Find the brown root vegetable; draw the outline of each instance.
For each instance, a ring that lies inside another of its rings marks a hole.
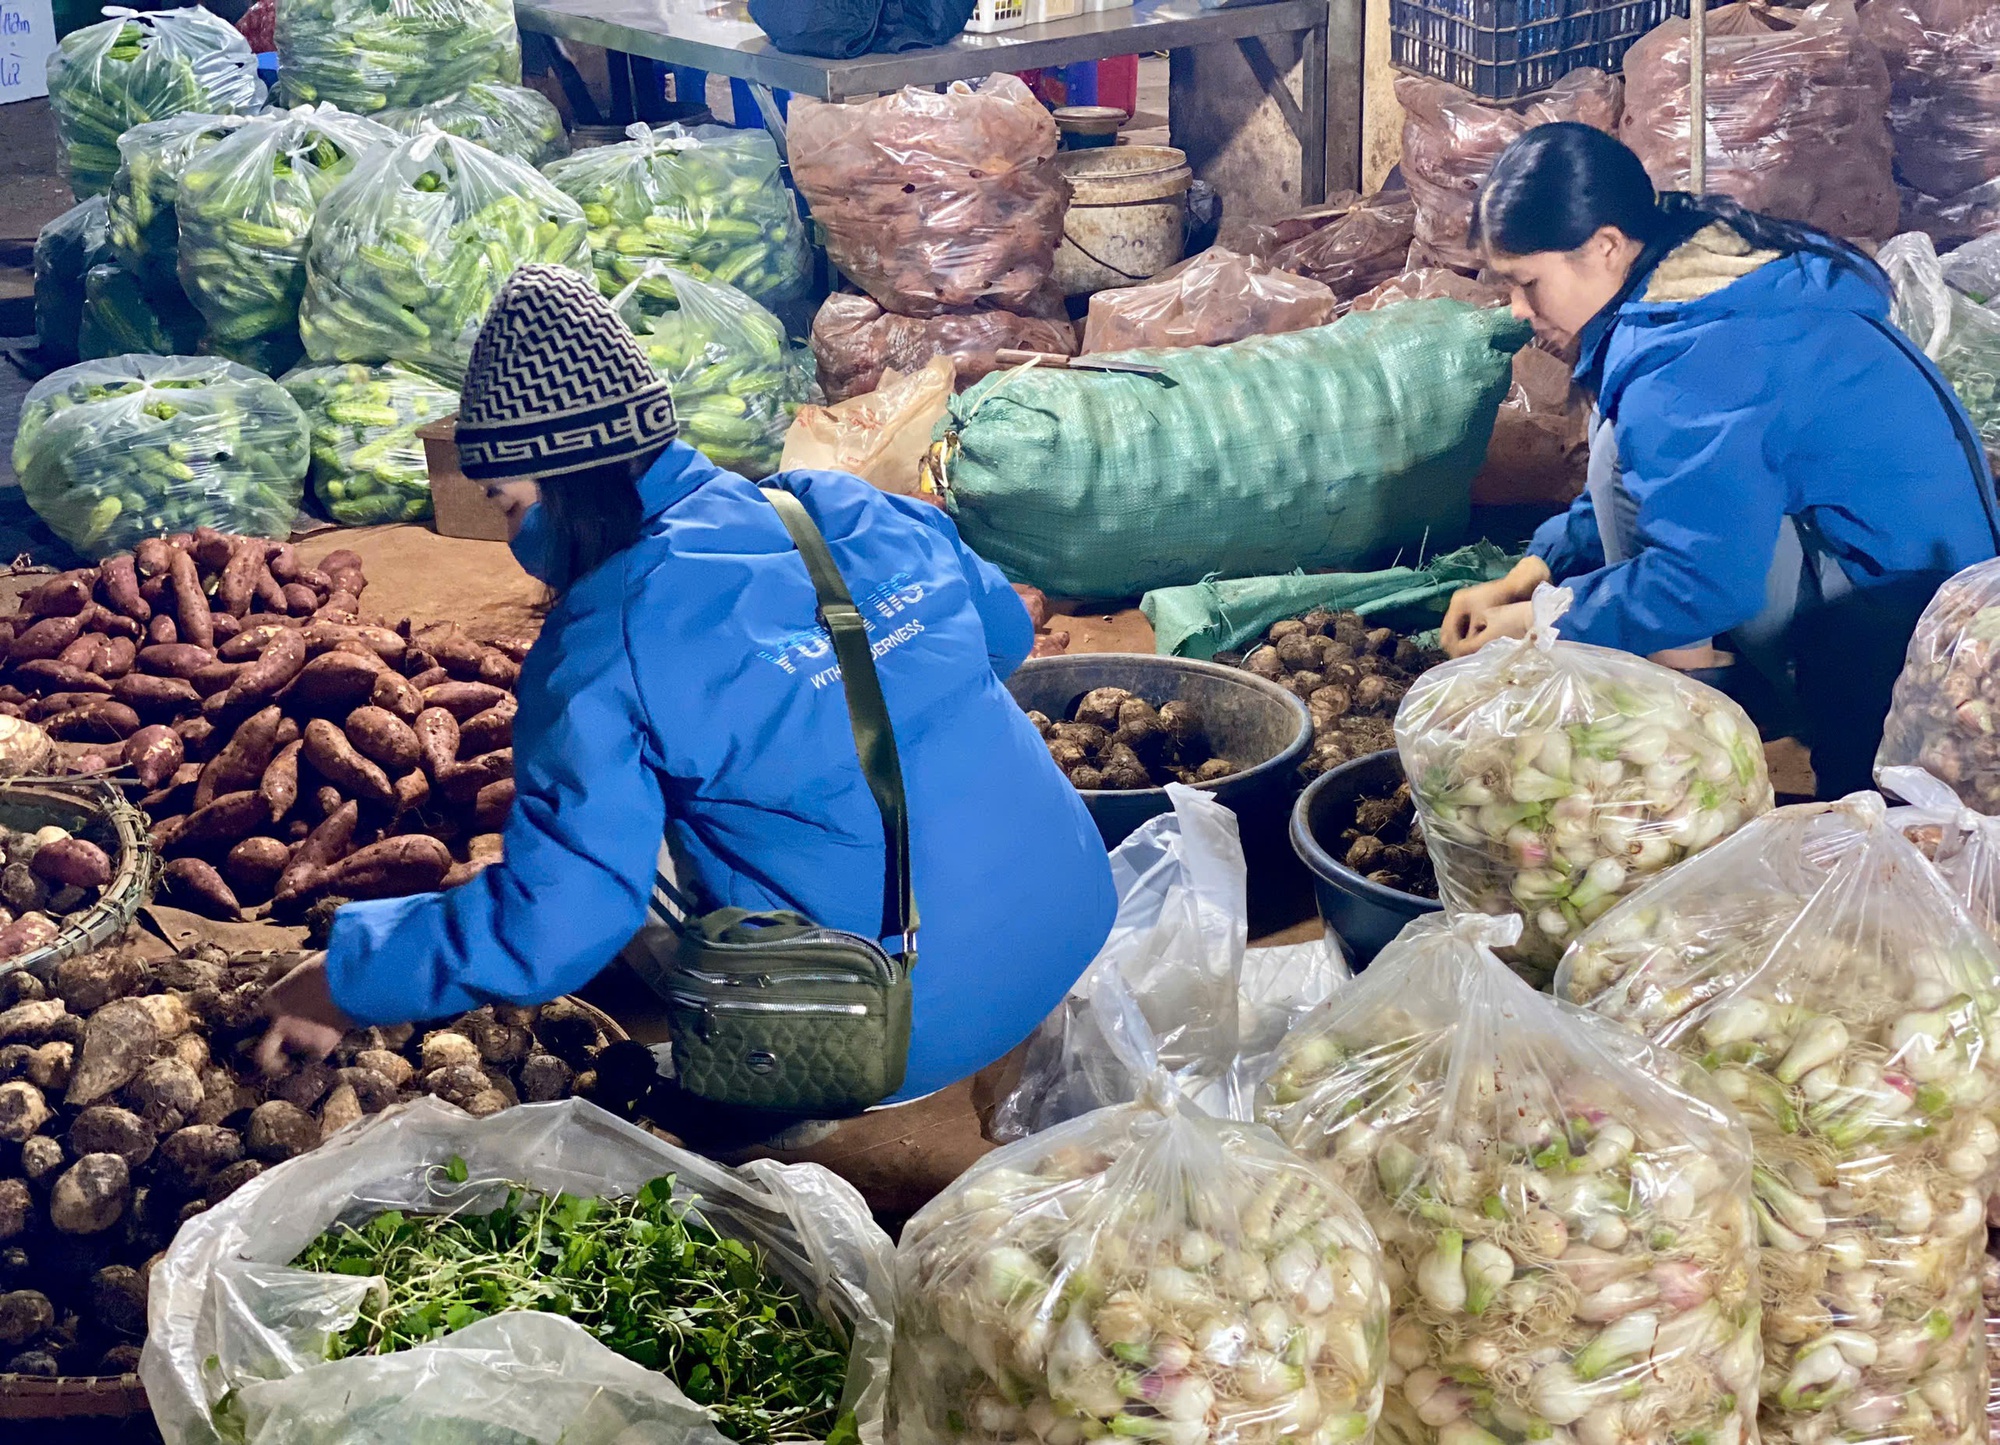
[[[351,851],[359,821],[359,805],[350,801],[337,805],[303,842],[292,857],[275,890],[275,900],[283,905],[299,897],[306,880],[315,878],[329,865]]]
[[[305,728],[303,756],[319,773],[351,797],[381,805],[393,804],[396,792],[387,775],[380,766],[360,754],[339,727],[323,718],[315,718]]]
[[[77,692],[100,695],[108,698],[113,684],[104,678],[52,659],[41,659],[17,665],[13,675],[20,684],[43,694],[62,692]]]
[[[203,588],[194,558],[185,552],[176,551],[170,562],[168,573],[173,614],[181,637],[188,643],[204,647],[213,647],[214,633],[210,604]]]
[[[376,678],[369,699],[370,705],[388,712],[407,723],[414,723],[423,708],[422,695],[409,680],[392,671],[385,671]]]
[[[130,1168],[137,1169],[149,1160],[156,1146],[157,1132],[138,1114],[125,1108],[108,1105],[96,1105],[80,1111],[71,1123],[66,1137],[70,1154],[78,1158],[92,1153],[109,1153],[119,1155]]]
[[[85,619],[79,615],[57,617],[46,617],[31,624],[14,637],[8,647],[8,659],[16,664],[41,659],[56,659],[83,634]]]
[[[170,726],[157,725],[141,727],[126,740],[123,760],[134,772],[142,787],[151,790],[161,787],[182,765],[185,755],[183,742]]]
[[[278,635],[294,629],[284,622],[264,622],[245,625],[241,632],[217,649],[218,659],[229,662],[250,662],[255,660]]]
[[[184,998],[172,993],[144,994],[135,1000],[152,1021],[161,1041],[173,1039],[193,1028],[197,1017]]]
[[[212,1207],[246,1184],[259,1177],[266,1167],[262,1160],[245,1158],[227,1165],[216,1172],[206,1187],[207,1202]]]
[[[271,821],[280,821],[291,811],[297,800],[299,789],[299,760],[303,747],[303,739],[281,746],[266,769],[257,787],[268,807]]]
[[[280,1162],[310,1150],[320,1142],[320,1126],[309,1113],[285,1101],[273,1100],[257,1106],[252,1112],[244,1137],[246,1147],[249,1154],[268,1163]]]
[[[356,750],[392,775],[408,772],[421,761],[422,752],[417,735],[409,723],[387,709],[369,705],[355,708],[345,719],[344,731]],[[383,677],[395,677],[390,673],[383,673]]]
[[[73,1107],[89,1105],[112,1094],[135,1078],[163,1039],[150,1011],[136,998],[118,998],[92,1014],[86,1025],[82,1049],[64,1100]]]
[[[198,761],[206,759],[221,742],[214,723],[205,717],[193,717],[179,720],[173,725],[175,733],[182,738],[186,758]]]
[[[20,1003],[0,1012],[0,1045],[10,1044],[39,1045],[55,1038],[71,1016],[62,999],[44,999]]]
[[[315,894],[337,895],[352,900],[392,897],[436,890],[453,863],[449,849],[440,839],[424,834],[408,834],[383,840],[354,851],[302,885],[303,890]]]
[[[210,864],[197,858],[181,857],[170,860],[165,866],[162,876],[163,888],[170,902],[206,917],[222,921],[241,921],[242,905],[218,870]]]
[[[69,666],[75,667],[83,671],[102,675],[102,666],[108,655],[109,638],[99,633],[85,633],[63,650],[57,660]]]
[[[306,664],[305,642],[296,629],[284,629],[275,635],[252,662],[247,663],[231,682],[224,696],[228,708],[245,708],[261,705],[283,689],[295,686]]]
[[[53,976],[55,992],[79,1014],[93,1013],[112,1001],[137,991],[146,980],[146,966],[136,957],[121,951],[103,951],[78,956],[58,963]]]
[[[251,833],[268,820],[268,806],[258,791],[242,790],[218,797],[212,802],[188,815],[169,846],[181,848],[228,847]]]
[[[426,708],[442,708],[461,722],[501,703],[508,695],[503,688],[484,683],[474,682],[447,681],[422,689]]]
[[[543,1006],[536,1016],[532,1031],[545,1050],[577,1069],[587,1068],[595,1050],[602,1046],[603,1039],[595,1018],[574,1001],[559,998]]]
[[[244,708],[228,697],[230,689],[246,665],[229,663],[218,660],[197,671],[188,681],[199,696],[205,700],[205,710],[212,708],[218,712],[229,710],[240,714]]]
[[[516,797],[516,781],[511,777],[496,781],[481,788],[474,798],[474,826],[486,830],[497,831],[505,827]]]
[[[112,880],[113,864],[102,848],[86,839],[70,837],[48,842],[38,849],[30,866],[35,875],[54,884],[80,888],[104,887]]]
[[[156,645],[176,645],[179,640],[178,629],[172,616],[157,613],[148,625],[145,636],[147,642]]]
[[[249,612],[258,573],[262,568],[261,543],[231,540],[228,559],[223,563],[216,585],[212,605],[215,610],[240,618]]]
[[[243,721],[235,730],[229,741],[205,766],[195,797],[196,810],[205,807],[219,796],[258,787],[277,749],[279,730],[284,720],[283,711],[271,704]]]
[[[394,812],[398,817],[421,809],[428,803],[431,792],[431,784],[428,775],[420,768],[415,768],[394,779],[395,799]]]
[[[148,1288],[146,1273],[126,1265],[111,1265],[99,1270],[91,1278],[88,1298],[91,1315],[105,1328],[121,1335],[140,1336],[146,1333]]]
[[[460,730],[460,751],[473,757],[511,746],[513,721],[518,706],[511,699],[474,715],[462,724]]]
[[[357,651],[338,650],[326,652],[306,663],[285,695],[289,706],[310,711],[343,716],[353,709],[366,703],[386,665],[370,651],[364,648]]]
[[[142,722],[137,712],[125,704],[104,698],[82,704],[48,720],[46,730],[50,736],[62,741],[122,743],[140,728]]]
[[[54,618],[81,615],[92,603],[92,584],[98,575],[96,569],[80,569],[61,574],[39,585],[22,599],[21,610],[24,615],[36,618]]]
[[[317,1132],[320,1138],[329,1137],[339,1130],[361,1120],[366,1113],[354,1088],[346,1082],[341,1082],[321,1105]]]
[[[422,1081],[425,1091],[458,1107],[469,1109],[471,1102],[491,1087],[491,1081],[483,1070],[475,1066],[459,1065],[430,1072],[424,1075]]]
[[[437,1030],[429,1034],[423,1040],[420,1051],[422,1070],[426,1073],[457,1067],[480,1068],[485,1060],[476,1042],[469,1035],[454,1030]]]
[[[131,1174],[124,1158],[112,1153],[85,1154],[58,1178],[50,1193],[49,1218],[55,1230],[68,1235],[98,1235],[121,1219],[131,1198]]]
[[[150,620],[153,611],[140,595],[138,573],[134,558],[129,555],[119,555],[106,559],[99,567],[98,590],[107,604],[122,614],[142,624]]]
[[[574,1072],[569,1065],[551,1054],[537,1053],[529,1056],[520,1068],[519,1088],[523,1102],[546,1102],[569,1097],[574,1083]]]
[[[195,1124],[182,1128],[161,1141],[156,1152],[156,1172],[162,1184],[185,1197],[200,1197],[217,1172],[243,1157],[241,1137],[236,1131],[216,1125]]]
[[[0,1178],[0,1242],[17,1237],[26,1231],[33,1210],[34,1198],[26,1181],[18,1178]]]
[[[26,1065],[26,1079],[48,1095],[59,1095],[66,1089],[73,1070],[75,1050],[71,1043],[63,1041],[42,1044],[32,1051]]]
[[[47,1135],[36,1135],[23,1142],[20,1154],[21,1175],[31,1184],[41,1188],[50,1183],[66,1164],[68,1157],[59,1141]]]
[[[450,711],[441,707],[425,707],[416,719],[413,728],[419,740],[424,766],[435,780],[456,764],[459,747],[460,731],[458,720]]]
[[[331,1063],[324,1061],[312,1061],[299,1064],[289,1072],[267,1083],[265,1091],[269,1097],[303,1110],[311,1110],[335,1084],[337,1071]]]
[[[448,802],[461,805],[474,801],[482,788],[513,776],[513,755],[511,749],[501,749],[452,766],[440,773],[436,779],[439,790]]]
[[[191,681],[183,678],[132,672],[117,680],[112,689],[112,697],[145,718],[167,721],[197,706],[201,695]]]
[[[19,1144],[36,1134],[53,1115],[40,1089],[31,1083],[17,1080],[0,1085],[0,1141]]]
[[[48,883],[35,875],[28,863],[13,863],[0,870],[0,901],[19,916],[46,907],[51,890]]]
[[[0,1295],[0,1346],[16,1349],[29,1343],[54,1327],[56,1323],[56,1311],[46,1296],[34,1290],[15,1290]]]
[[[235,895],[258,901],[269,898],[285,868],[291,852],[286,845],[270,837],[257,836],[245,839],[230,850],[222,870]]]
[[[340,1070],[336,1076],[335,1093],[345,1089],[356,1099],[359,1109],[364,1113],[375,1113],[397,1102],[399,1095],[398,1088],[384,1073],[357,1065]],[[402,1076],[406,1079],[410,1076],[406,1073]]]
[[[186,680],[191,680],[196,674],[216,661],[212,648],[186,643],[156,644],[141,648],[137,656],[137,665],[142,672],[156,676]]]
[[[523,1025],[503,1023],[490,1008],[471,1011],[454,1021],[453,1028],[467,1036],[477,1046],[481,1060],[485,1065],[504,1066],[518,1064],[527,1056],[532,1042],[530,1031]]]
[[[283,585],[283,594],[287,611],[297,617],[309,617],[319,608],[319,596],[311,587],[299,582],[290,582]]]

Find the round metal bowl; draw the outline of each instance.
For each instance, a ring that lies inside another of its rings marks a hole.
[[[1290,819],[1291,845],[1313,878],[1315,900],[1321,919],[1341,937],[1357,970],[1363,968],[1410,920],[1441,908],[1440,902],[1377,884],[1346,866],[1333,851],[1341,830],[1350,823],[1359,796],[1403,775],[1397,751],[1390,748],[1343,763],[1316,778],[1299,797]]]

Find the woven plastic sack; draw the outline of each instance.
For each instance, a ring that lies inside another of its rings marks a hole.
[[[79,203],[45,225],[38,235],[33,253],[34,303],[38,359],[53,368],[75,363],[78,358],[78,333],[85,302],[85,276],[92,267],[111,259],[105,197],[94,197]]]
[[[1581,938],[1564,962],[1555,989],[1699,1064],[1748,1124],[1758,1160],[1753,1184],[1760,1231],[1766,1365],[1761,1431],[1766,1440],[1874,1441],[1980,1439],[1986,1401],[1980,1277],[1987,1202],[2000,1173],[2000,951],[1956,902],[1951,889],[1886,818],[1880,797],[1860,792],[1833,804],[1780,808],[1622,904]]]
[[[1883,246],[1877,258],[1895,287],[1892,319],[1944,371],[1984,439],[1991,445],[2000,446],[2000,311],[1983,306],[1947,283],[1930,237],[1920,231],[1897,236]]]
[[[238,30],[204,9],[190,8],[143,14],[107,6],[111,18],[64,36],[48,63],[48,92],[63,150],[62,167],[78,200],[107,192],[120,162],[117,140],[130,127],[187,112],[246,113],[264,104],[265,90],[257,78],[254,54]]]
[[[559,264],[589,276],[590,256],[581,209],[535,170],[457,137],[431,131],[373,151],[320,202],[308,246],[306,287],[299,308],[299,332],[313,361],[404,362],[457,386],[462,379],[474,341],[495,296],[516,267],[531,263]]]
[[[1394,1286],[1388,1350],[1397,1370],[1376,1439],[1401,1445],[1504,1439],[1650,1442],[1754,1440],[1760,1360],[1749,1139],[1721,1102],[1676,1081],[1678,1062],[1606,1022],[1530,990],[1493,953],[1519,935],[1520,918],[1428,915],[1409,924],[1357,978],[1293,1033],[1261,1098],[1280,1135],[1353,1196],[1381,1240]]]
[[[275,381],[220,358],[122,355],[62,369],[37,382],[24,399],[11,459],[26,501],[65,543],[94,558],[133,548],[140,539],[203,527],[254,536],[284,538],[296,517],[307,466],[307,431],[300,409]]]
[[[627,127],[624,143],[589,149],[547,167],[548,178],[583,207],[601,290],[612,296],[637,283],[638,305],[649,316],[674,307],[674,291],[654,262],[662,261],[701,280],[733,285],[768,306],[802,296],[810,275],[810,258],[796,204],[781,176],[781,160],[769,134],[707,126],[691,131],[676,124],[653,128],[640,123]]]
[[[852,1188],[816,1165],[755,1162],[735,1171],[684,1151],[581,1100],[522,1105],[480,1120],[426,1098],[367,1118],[324,1146],[271,1168],[184,1226],[153,1272],[142,1373],[155,1419],[168,1445],[208,1445],[214,1412],[245,1445],[351,1445],[392,1440],[520,1445],[724,1445],[707,1412],[687,1399],[666,1376],[622,1359],[570,1321],[543,1313],[501,1311],[423,1347],[325,1362],[324,1341],[353,1322],[373,1289],[370,1279],[293,1270],[287,1263],[336,1220],[359,1221],[391,1209],[425,1213],[498,1207],[508,1183],[584,1197],[632,1194],[661,1176],[674,1176],[676,1199],[696,1201],[693,1213],[720,1233],[759,1244],[774,1270],[852,1338],[844,1411],[850,1411],[860,1445],[881,1445],[893,1311],[889,1244]],[[462,1159],[468,1184],[451,1183],[445,1166]]]
[[[1144,348],[1225,344],[1252,336],[1284,333],[1326,324],[1333,319],[1337,299],[1328,286],[1217,246],[1137,286],[1098,292],[1090,298],[1082,349],[1086,353]]]
[[[1027,312],[1050,279],[1070,191],[1054,164],[1059,136],[1053,119],[1019,78],[1002,73],[973,86],[957,81],[941,94],[913,87],[860,105],[795,101],[787,130],[793,175],[825,237],[828,254],[841,271],[890,311],[918,317],[976,305]]]
[[[2000,821],[1966,808],[1950,786],[1920,768],[1906,766],[1881,769],[1876,780],[1883,791],[1906,804],[1888,812],[1888,824],[1899,829],[1946,881],[1961,906],[1990,937],[2000,940]]]
[[[1941,243],[1966,240],[2000,222],[2000,10],[1984,0],[1873,0],[1860,10],[1860,26],[1883,53],[1893,85],[1888,119],[1895,139],[1896,170],[1905,190],[1905,224],[1928,230]]]
[[[1532,983],[1546,983],[1568,942],[1627,895],[1680,861],[1718,842],[1773,805],[1773,794],[1757,729],[1737,703],[1686,675],[1623,652],[1559,640],[1557,625],[1571,594],[1545,584],[1535,590],[1533,627],[1526,638],[1502,640],[1424,673],[1406,693],[1395,718],[1396,743],[1438,877],[1439,895],[1447,912],[1523,913],[1528,925],[1507,957]]]
[[[415,434],[418,427],[455,414],[459,396],[416,373],[391,364],[375,366],[348,364],[298,368],[280,381],[304,413],[311,439],[310,481],[315,498],[333,520],[347,526],[423,521],[432,515],[432,503],[424,442]]]
[[[246,128],[206,149],[189,162],[182,173],[178,209],[180,278],[190,299],[207,320],[210,351],[274,375],[297,363],[303,353],[298,314],[305,285],[307,243],[320,202],[370,153],[396,144],[397,134],[374,122],[324,106],[298,108],[274,123]]]
[[[120,163],[106,198],[111,247],[122,266],[150,291],[181,291],[178,269],[178,222],[176,205],[181,175],[193,157],[244,126],[270,123],[267,117],[187,112],[167,119],[134,126],[119,137]]]
[[[883,490],[912,497],[921,493],[921,467],[935,428],[954,390],[954,368],[949,358],[937,356],[907,376],[885,371],[879,389],[826,406],[802,405],[785,435],[779,470],[830,470],[854,475]]]
[[[2000,561],[1986,561],[1966,569],[1943,583],[1917,622],[1894,691],[1875,765],[1876,772],[1899,766],[1917,766],[1951,786],[1966,805],[1988,815],[2000,815]]]
[[[1459,535],[1468,523],[1468,482],[1484,456],[1496,408],[1505,395],[1511,355],[1527,338],[1527,328],[1502,314],[1439,301],[1344,319],[1330,326],[1216,347],[1138,353],[1170,379],[1035,369],[992,375],[955,401],[944,425],[946,500],[968,545],[1011,577],[1064,597],[1121,597],[1155,587],[1302,569],[1355,567],[1373,557]]]
[[[1478,270],[1482,260],[1469,241],[1469,230],[1479,190],[1499,156],[1512,141],[1539,124],[1573,121],[1614,133],[1618,127],[1623,87],[1617,78],[1595,69],[1580,69],[1569,74],[1538,99],[1511,108],[1483,102],[1442,81],[1400,74],[1395,81],[1395,95],[1404,112],[1402,168],[1415,209],[1413,235],[1435,256],[1435,263],[1470,272]]]
[[[176,285],[149,289],[114,259],[91,267],[84,279],[84,300],[77,337],[78,357],[88,360],[136,354],[159,356],[189,356],[196,352],[204,339],[203,321]]]
[[[326,102],[357,115],[424,105],[461,91],[476,81],[495,80],[517,84],[522,80],[520,46],[511,0],[282,0],[276,17],[275,41],[279,62],[279,92],[285,106]]]
[[[543,94],[529,87],[497,81],[478,81],[455,93],[415,108],[382,111],[374,118],[403,135],[415,135],[427,124],[535,168],[569,155],[570,145],[560,112]]]
[[[997,351],[1012,349],[1071,356],[1077,349],[1076,329],[1065,319],[1025,315],[1000,310],[982,310],[919,318],[888,312],[868,296],[840,293],[828,297],[814,317],[810,338],[820,384],[830,400],[837,402],[876,389],[885,370],[915,371],[937,357],[947,357],[954,366],[957,386],[961,391],[998,368]]]
[[[1718,7],[1708,17],[1706,188],[1735,198],[1749,209],[1808,224],[1839,237],[1884,240],[1898,229],[1899,201],[1893,178],[1893,147],[1886,120],[1891,83],[1880,52],[1862,32],[1851,0],[1826,0],[1800,11],[1752,1]],[[1661,189],[1686,189],[1689,182],[1688,24],[1670,19],[1637,42],[1624,60],[1627,90],[1621,133]]]

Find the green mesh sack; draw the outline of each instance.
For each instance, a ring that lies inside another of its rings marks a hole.
[[[34,385],[24,400],[12,458],[26,501],[57,535],[78,551],[96,558],[129,549],[143,538],[208,526],[227,532],[282,538],[295,520],[307,464],[307,427],[298,407],[275,381],[219,358],[124,355],[64,368]]]
[[[85,276],[84,301],[78,332],[78,356],[87,360],[138,354],[157,356],[187,356],[195,352],[203,341],[202,320],[176,285],[149,289],[114,259],[91,267]]]
[[[424,445],[416,428],[455,413],[459,396],[416,373],[394,365],[338,364],[298,369],[280,381],[305,414],[311,441],[310,484],[319,503],[336,522],[351,526],[420,521],[431,517],[432,507]]]
[[[38,359],[52,368],[72,364],[79,358],[78,335],[85,302],[85,276],[93,266],[111,259],[105,197],[95,197],[79,203],[44,226],[38,235],[33,254],[34,298]]]
[[[179,273],[186,292],[208,323],[210,351],[274,375],[296,363],[303,352],[297,315],[306,280],[306,243],[320,202],[365,154],[395,144],[396,134],[375,122],[325,106],[298,108],[271,124],[246,128],[203,151],[185,169],[179,190]]]
[[[148,290],[181,289],[178,274],[178,220],[176,207],[180,178],[193,157],[244,126],[270,123],[268,116],[218,115],[192,112],[133,127],[118,138],[120,163],[106,200],[111,247],[119,262]]]
[[[939,428],[946,504],[967,544],[1014,579],[1066,597],[1123,597],[1153,588],[1303,569],[1351,567],[1395,550],[1453,542],[1469,524],[1469,484],[1482,465],[1498,407],[1510,390],[1512,354],[1528,341],[1529,329],[1505,313],[1429,300],[1346,317],[1333,325],[1227,345],[1122,353],[1160,368],[1164,378],[1027,367],[992,374],[953,401]]]
[[[499,288],[520,264],[557,264],[590,275],[590,255],[581,209],[535,170],[452,135],[430,131],[370,154],[322,203],[309,246],[307,283],[298,321],[308,353],[314,361],[404,362],[455,386],[462,380],[474,339]]]
[[[675,305],[672,283],[650,263],[662,260],[699,280],[732,285],[765,305],[776,305],[801,295],[809,275],[809,255],[795,201],[780,177],[780,157],[766,132],[636,124],[627,128],[628,142],[585,151],[547,167],[548,178],[583,206],[601,290],[614,296],[637,281],[638,303],[648,316],[663,313]]]
[[[280,96],[286,106],[327,102],[358,115],[425,105],[482,80],[521,81],[521,58],[512,0],[286,0],[278,6],[275,27]]]
[[[117,139],[131,127],[187,112],[243,113],[263,105],[265,94],[249,44],[233,26],[205,10],[190,8],[143,14],[116,9],[112,19],[75,31],[62,40],[48,63],[47,85],[61,143],[63,168],[78,199],[107,192],[120,162]]]
[[[420,107],[383,111],[375,118],[403,135],[416,136],[424,124],[481,145],[494,152],[536,167],[569,155],[569,142],[559,110],[544,96],[533,88],[496,81],[479,81],[458,92]]]

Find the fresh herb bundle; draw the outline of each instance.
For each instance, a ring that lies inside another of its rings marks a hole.
[[[374,1297],[353,1326],[331,1343],[330,1358],[390,1353],[427,1342],[500,1311],[537,1310],[571,1319],[620,1356],[669,1375],[691,1399],[711,1410],[721,1433],[744,1443],[851,1438],[852,1424],[838,1418],[847,1364],[847,1342],[799,1293],[774,1276],[757,1246],[718,1235],[673,1196],[674,1179],[667,1175],[628,1198],[596,1199],[512,1189],[504,1206],[488,1214],[427,1217],[387,1211],[357,1228],[337,1223],[293,1261],[302,1270],[384,1278],[388,1292]],[[445,1173],[456,1183],[466,1180],[464,1161],[454,1159]]]

